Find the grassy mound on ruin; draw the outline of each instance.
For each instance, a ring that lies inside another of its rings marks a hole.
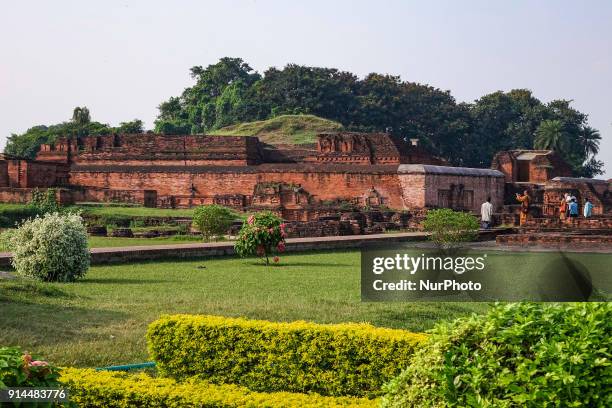
[[[267,120],[243,123],[229,126],[210,132],[213,135],[242,136],[257,136],[262,142],[272,144],[306,144],[315,143],[317,134],[323,132],[329,132],[342,130],[343,126],[337,122],[325,119],[312,115],[282,115]]]

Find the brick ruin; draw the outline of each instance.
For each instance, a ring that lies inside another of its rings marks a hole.
[[[551,151],[541,150],[514,150],[499,153],[493,158],[492,168],[501,171],[505,178],[505,196],[502,211],[499,215],[499,223],[517,225],[520,205],[516,202],[515,194],[527,190],[532,198],[531,215],[526,224],[518,229],[516,234],[501,235],[497,237],[497,242],[504,245],[527,246],[537,245],[544,247],[561,248],[566,247],[590,249],[603,247],[608,248],[612,245],[612,185],[611,181],[571,177],[571,169],[558,155]],[[566,193],[575,196],[579,206],[580,216],[572,222],[560,219],[560,204]],[[582,206],[587,199],[593,204],[592,217],[588,219],[582,218]]]
[[[262,143],[255,137],[185,135],[173,136],[150,134],[91,136],[74,139],[60,139],[53,145],[43,145],[35,160],[21,160],[4,156],[0,163],[0,200],[7,202],[23,202],[34,188],[57,187],[61,192],[63,202],[127,202],[153,207],[184,208],[202,204],[221,204],[240,210],[270,209],[279,212],[288,219],[309,220],[334,213],[336,208],[376,207],[403,210],[419,209],[425,206],[450,205],[458,209],[477,210],[483,187],[501,203],[503,192],[503,177],[501,173],[475,169],[469,172],[445,166],[443,161],[429,155],[417,145],[400,144],[387,134],[341,133],[319,134],[315,145],[273,146]],[[443,196],[423,194],[438,185],[445,186]],[[419,171],[408,167],[417,163],[422,166]]]
[[[34,189],[56,188],[59,201],[64,204],[79,202],[119,202],[166,208],[186,208],[203,204],[220,204],[242,211],[273,210],[289,221],[313,222],[326,221],[330,225],[312,228],[351,231],[376,231],[372,219],[381,225],[413,226],[415,221],[401,220],[388,212],[420,214],[427,208],[449,208],[479,213],[481,203],[488,197],[492,198],[498,223],[515,223],[519,209],[513,193],[527,189],[533,197],[533,217],[555,217],[556,205],[564,192],[573,192],[579,200],[589,197],[595,206],[594,214],[602,216],[609,214],[612,207],[610,183],[606,181],[572,178],[569,166],[553,152],[540,150],[519,150],[500,152],[494,157],[491,169],[477,169],[454,167],[428,154],[416,143],[400,143],[386,133],[337,132],[318,134],[316,143],[311,145],[271,145],[263,143],[256,137],[193,135],[121,134],[58,139],[56,143],[42,146],[34,161],[3,155],[0,159],[0,202],[28,202]],[[369,215],[364,221],[358,214],[349,220],[343,214],[373,211],[388,215]]]

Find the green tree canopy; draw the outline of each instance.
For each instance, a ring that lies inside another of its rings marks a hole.
[[[5,153],[19,157],[30,158],[34,158],[39,150],[41,145],[53,143],[60,137],[64,137],[75,138],[90,135],[99,135],[117,133],[141,133],[143,130],[143,122],[138,119],[128,122],[121,122],[118,127],[112,127],[107,124],[102,123],[91,120],[90,113],[87,107],[76,107],[73,111],[72,119],[69,121],[47,126],[43,125],[34,126],[21,134],[13,134],[9,136],[4,151]]]
[[[483,96],[472,103],[457,103],[450,92],[422,84],[404,81],[399,76],[371,73],[361,80],[353,73],[336,69],[289,64],[282,69],[271,67],[261,75],[240,58],[225,57],[206,67],[194,66],[190,71],[194,84],[159,105],[159,114],[155,122],[155,131],[166,134],[200,134],[239,123],[270,119],[283,114],[310,114],[341,123],[345,129],[361,131],[388,131],[403,144],[415,137],[431,153],[457,165],[472,167],[489,167],[495,153],[502,150],[544,147],[557,150],[570,165],[576,175],[590,177],[602,173],[603,163],[596,159],[601,138],[597,130],[589,127],[587,115],[573,108],[570,100],[555,100],[544,104],[527,89],[515,89],[507,92],[499,91]],[[24,133],[10,136],[4,152],[20,156],[34,157],[41,143],[53,142],[58,136],[79,137],[84,135],[108,133],[137,133],[142,131],[142,121],[123,122],[115,128],[92,120],[87,107],[76,107],[71,121],[49,126],[34,126]]]

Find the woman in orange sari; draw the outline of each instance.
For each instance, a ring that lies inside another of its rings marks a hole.
[[[530,198],[527,191],[525,190],[522,195],[518,194],[516,194],[516,198],[520,203],[521,201],[520,220],[520,225],[522,226],[526,222],[529,210]]]
[[[559,205],[559,217],[561,222],[563,222],[566,218],[567,207],[567,203],[566,199],[567,193],[561,198],[561,201]]]

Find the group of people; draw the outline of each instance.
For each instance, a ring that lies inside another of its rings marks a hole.
[[[569,220],[572,222],[579,216],[579,206],[576,198],[573,194],[565,193],[560,202],[559,211],[559,217],[562,222]],[[583,215],[585,219],[591,217],[593,209],[593,205],[588,198],[585,201],[583,208]]]
[[[561,201],[559,209],[560,214],[560,218],[562,221],[569,220],[568,222],[573,222],[579,215],[579,206],[576,197],[568,193],[565,193]],[[521,203],[520,214],[520,226],[524,225],[527,219],[529,212],[531,198],[526,190],[521,194],[517,193],[516,196],[517,201]],[[488,196],[486,202],[481,205],[481,213],[482,227],[485,229],[489,229],[492,223],[493,207],[491,203],[491,198]],[[593,210],[593,205],[588,198],[585,201],[583,208],[583,216],[587,218],[591,217]]]

